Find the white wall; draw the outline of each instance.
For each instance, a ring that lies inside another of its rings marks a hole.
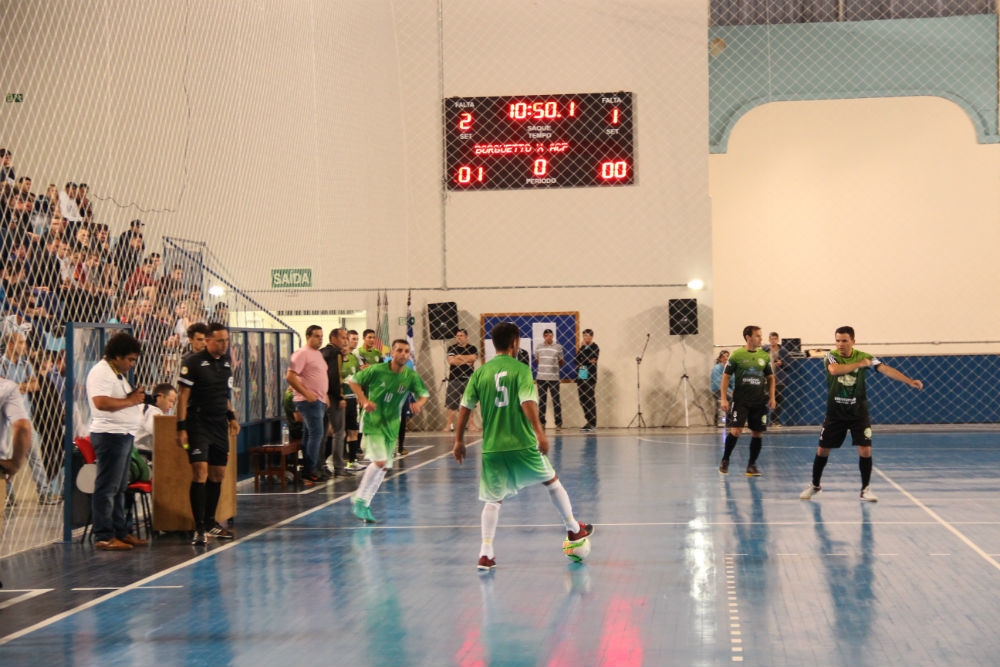
[[[727,153],[710,156],[717,345],[738,344],[743,326],[752,322],[813,344],[831,345],[835,328],[846,323],[856,328],[859,346],[884,343],[894,351],[941,353],[1000,351],[1000,313],[992,306],[1000,297],[1000,269],[995,255],[1000,239],[1000,145],[977,145],[974,130],[963,109],[936,97],[772,103],[750,111],[734,128]],[[900,345],[932,341],[972,343],[964,345]]]

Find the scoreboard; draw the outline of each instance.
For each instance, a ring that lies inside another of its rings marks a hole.
[[[445,181],[448,190],[480,190],[576,187],[610,187],[632,185],[635,181],[632,92],[505,96],[501,97],[452,97],[444,100]]]

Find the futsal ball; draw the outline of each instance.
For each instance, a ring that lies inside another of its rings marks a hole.
[[[579,563],[589,556],[591,549],[591,544],[589,538],[585,537],[579,540],[571,541],[567,539],[563,541],[563,552],[568,558],[574,562]]]

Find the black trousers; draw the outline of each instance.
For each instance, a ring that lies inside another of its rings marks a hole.
[[[596,377],[591,377],[586,379],[577,379],[578,395],[582,411],[585,414],[586,426],[591,427],[596,427],[597,412],[596,407],[595,389],[596,385]]]
[[[537,384],[539,397],[539,417],[542,424],[546,424],[547,394],[551,393],[554,417],[556,426],[561,428],[562,424],[562,419],[560,389],[560,380],[537,380]]]

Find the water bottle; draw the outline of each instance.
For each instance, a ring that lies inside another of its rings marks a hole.
[[[281,428],[281,445],[285,446],[289,444],[290,436],[288,424],[283,422]]]

